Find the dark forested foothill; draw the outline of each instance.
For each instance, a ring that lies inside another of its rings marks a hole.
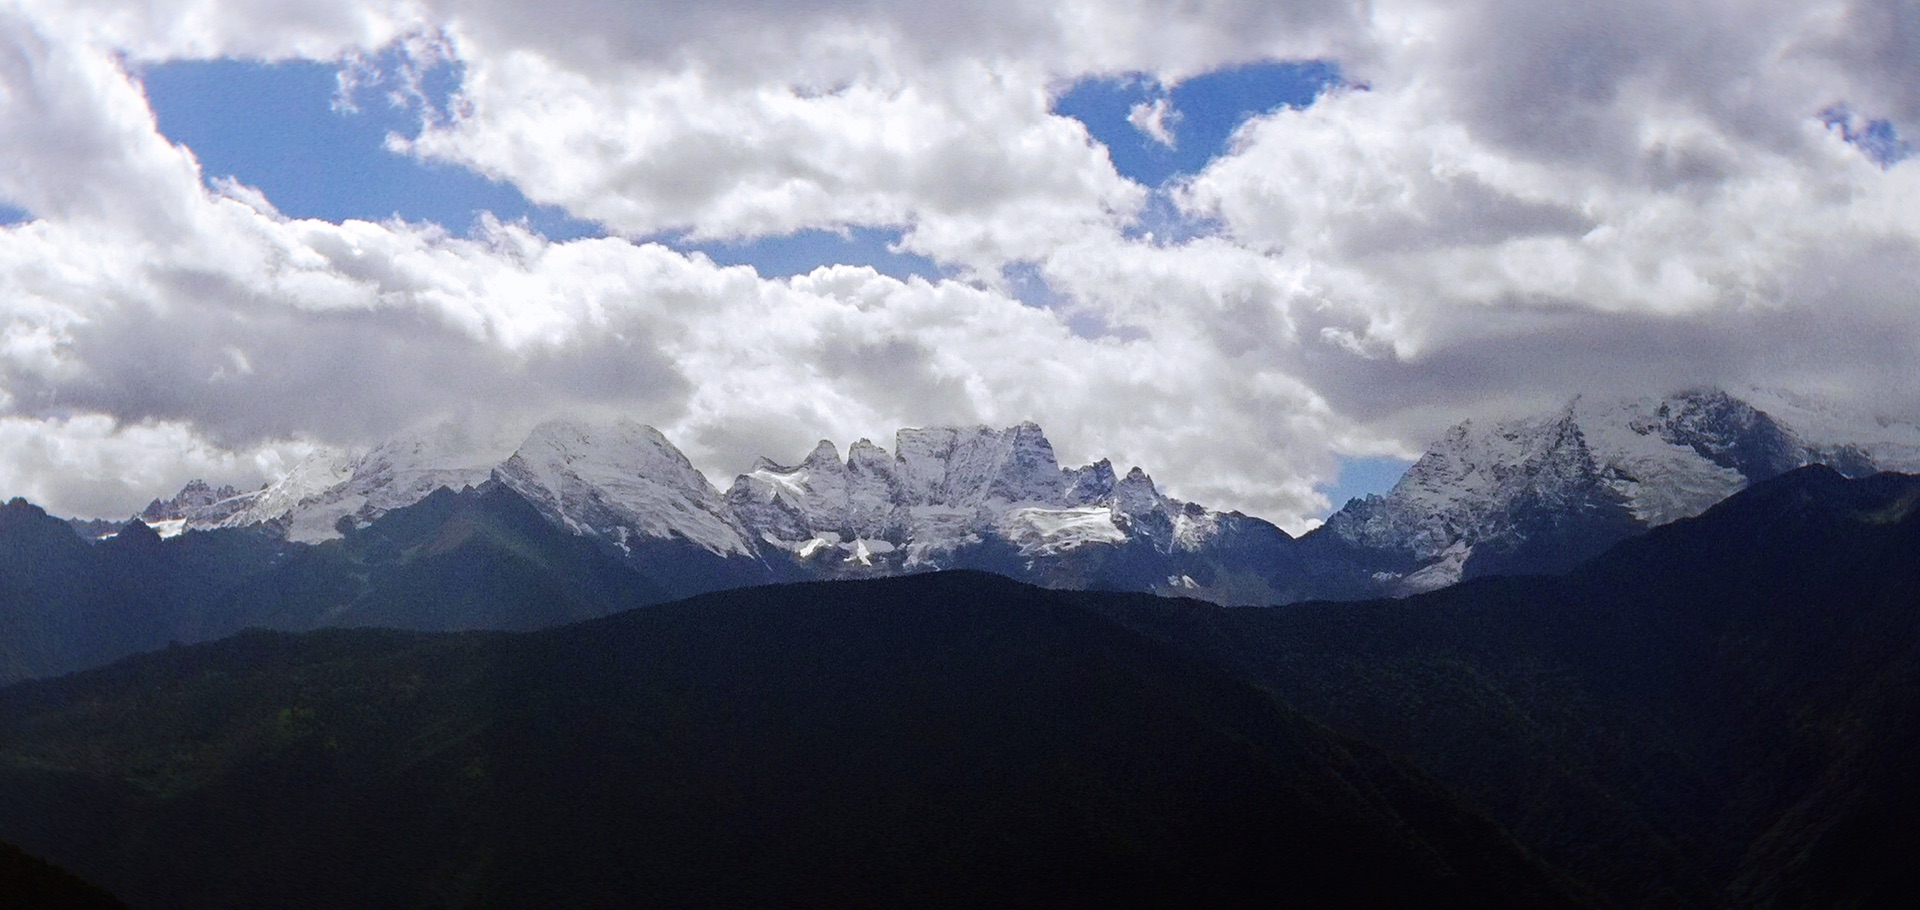
[[[807,905],[1053,905],[1059,902],[1242,902],[1281,892],[1319,901],[1547,906],[1570,903],[1571,886],[1528,857],[1502,831],[1400,761],[1327,732],[1255,688],[1132,632],[1057,594],[963,572],[868,583],[824,583],[730,592],[531,635],[334,631],[295,636],[262,632],[136,658],[103,670],[11,688],[0,699],[0,821],[4,831],[109,883],[140,906],[536,906],[629,906],[637,894],[656,904]]]
[[[0,905],[15,910],[124,910],[125,905],[103,890],[85,882],[65,871],[24,853],[10,844],[0,843]]]
[[[1400,601],[1303,605],[1271,610],[1197,610],[1139,599],[1108,612],[1128,625],[1222,665],[1318,719],[1408,758],[1482,807],[1536,852],[1624,906],[1902,906],[1920,903],[1920,883],[1904,858],[1920,856],[1920,787],[1910,770],[1920,742],[1920,478],[1886,474],[1854,481],[1815,465],[1760,485],[1705,513],[1624,543],[1565,577],[1487,579]]]

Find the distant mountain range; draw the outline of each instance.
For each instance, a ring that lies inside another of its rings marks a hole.
[[[1352,501],[1298,542],[1267,521],[1168,498],[1138,466],[1121,475],[1106,461],[1063,469],[1039,426],[903,429],[890,452],[864,439],[842,453],[826,440],[793,466],[762,459],[722,493],[656,430],[635,423],[543,425],[503,456],[449,426],[411,433],[349,457],[316,457],[262,490],[245,493],[195,482],[137,516],[165,537],[189,530],[252,527],[304,544],[330,540],[439,490],[501,485],[523,497],[557,527],[598,542],[679,594],[773,581],[862,577],[970,567],[1055,587],[1153,591],[1242,604],[1409,594],[1484,575],[1563,570],[1627,536],[1701,511],[1747,485],[1807,464],[1824,463],[1849,476],[1920,469],[1920,426],[1865,418],[1787,394],[1703,389],[1655,399],[1605,403],[1580,398],[1553,412],[1491,424],[1461,423],[1435,443],[1390,492]]]
[[[721,493],[656,430],[636,424],[545,423],[507,453],[474,462],[474,444],[446,428],[405,436],[343,460],[314,459],[265,489],[242,494],[196,482],[103,537],[98,526],[61,521],[18,499],[0,509],[0,680],[65,673],[170,644],[212,640],[251,626],[298,631],[333,626],[382,626],[426,630],[541,628],[710,591],[790,581],[849,579],[971,568],[1053,588],[1149,592],[1249,605],[1406,595],[1482,576],[1563,571],[1632,535],[1700,512],[1742,487],[1809,463],[1825,463],[1850,476],[1920,463],[1920,428],[1863,420],[1776,396],[1763,408],[1719,390],[1606,406],[1577,400],[1549,415],[1449,430],[1388,493],[1353,501],[1299,540],[1261,519],[1168,498],[1138,467],[1119,475],[1107,461],[1062,469],[1039,427],[902,429],[891,453],[862,439],[843,455],[825,441],[794,466],[763,460]]]
[[[540,425],[506,457],[475,464],[471,441],[446,426],[407,435],[346,458],[313,458],[276,483],[249,494],[193,482],[170,500],[156,500],[137,518],[165,537],[198,530],[255,528],[300,544],[329,541],[443,489],[502,487],[525,499],[556,527],[594,541],[678,594],[772,581],[876,576],[954,568],[983,569],[1056,586],[1195,592],[1251,603],[1268,599],[1279,564],[1268,564],[1290,539],[1272,524],[1237,513],[1215,511],[1167,497],[1139,467],[1119,476],[1109,462],[1063,469],[1039,426],[904,429],[896,435],[894,454],[862,439],[844,457],[826,440],[795,466],[762,459],[722,494],[657,430],[632,422],[592,425],[558,421]]]
[[[255,632],[139,656],[102,669],[0,689],[0,837],[147,907],[530,906],[724,905],[1214,905],[1293,900],[1317,906],[1914,906],[1920,787],[1911,771],[1920,729],[1920,478],[1891,474],[1855,479],[1818,465],[1765,480],[1704,511],[1617,544],[1566,574],[1478,579],[1403,599],[1242,610],[1143,594],[1048,590],[972,572],[736,589],[530,633]],[[504,622],[546,625],[576,609],[659,597],[645,577],[498,483],[456,494],[442,490],[325,543],[266,558],[254,591],[282,617],[435,618],[485,607]],[[55,558],[117,546],[120,561],[185,559],[184,542],[269,537],[235,528],[162,540],[140,528],[92,546],[29,506],[0,510],[0,540],[44,535],[49,572],[13,586],[59,577]],[[93,603],[143,592],[133,583]]]

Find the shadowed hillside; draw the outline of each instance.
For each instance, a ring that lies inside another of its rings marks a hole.
[[[136,658],[110,668],[0,692],[0,831],[119,890],[138,906],[630,906],[634,903],[779,906],[1238,903],[1284,894],[1312,904],[1542,906],[1570,903],[1563,886],[1494,827],[1394,759],[1328,733],[1252,687],[1117,626],[1069,597],[970,572],[865,583],[815,584],[724,593],[529,635],[330,631],[301,636],[261,633]]]
[[[1920,903],[1907,859],[1920,855],[1920,837],[1906,820],[1920,813],[1920,789],[1909,769],[1920,740],[1920,478],[1892,475],[1853,480],[1813,466],[1755,487],[1700,516],[1633,538],[1565,577],[1489,579],[1402,601],[1223,611],[1137,600],[1104,602],[1111,616],[1265,686],[1311,716],[1403,755],[1479,803],[1533,849],[1629,906],[1896,906]]]
[[[66,872],[25,854],[10,844],[0,843],[0,905],[15,910],[124,910],[124,905],[103,890],[86,883]]]

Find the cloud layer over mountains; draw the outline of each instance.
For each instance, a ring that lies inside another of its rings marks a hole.
[[[805,453],[817,438],[881,437],[899,426],[1039,420],[1070,463],[1102,456],[1145,464],[1173,495],[1262,514],[1297,532],[1320,513],[1340,455],[1412,454],[1442,425],[1588,392],[1609,397],[1709,382],[1817,388],[1874,412],[1918,412],[1920,165],[1904,162],[1900,131],[1920,134],[1920,11],[1895,0],[1598,4],[1091,0],[1058,4],[624,3],[161,1],[145,4],[0,0],[0,201],[29,216],[0,230],[0,490],[73,514],[124,514],[194,474],[252,486],[316,447],[354,445],[448,414],[522,425],[553,412],[631,417],[660,427],[710,476],[731,477],[745,453]],[[418,130],[388,140],[397,152],[482,173],[604,228],[610,237],[555,243],[518,224],[333,223],[284,217],[261,192],[211,173],[159,132],[138,73],[164,61],[220,57],[322,60],[417,91]],[[1164,84],[1252,61],[1331,59],[1347,81],[1308,106],[1257,115],[1203,171],[1151,188],[1117,172],[1104,145],[1052,105],[1076,81],[1143,74]],[[901,280],[855,266],[775,280],[674,249],[680,239],[741,239],[866,226],[900,231],[899,248],[939,262],[947,278]],[[1014,296],[1009,267],[1045,279],[1044,306]],[[457,72],[457,92],[434,98],[421,73]],[[1142,220],[1158,206],[1180,229],[1155,237]]]

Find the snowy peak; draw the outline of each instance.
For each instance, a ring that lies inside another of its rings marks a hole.
[[[1432,558],[1458,543],[1470,545],[1500,529],[1503,516],[1517,499],[1592,473],[1592,459],[1583,435],[1568,410],[1563,412],[1480,427],[1469,420],[1452,428],[1401,477],[1389,493],[1352,504],[1328,520],[1328,531],[1366,547],[1401,549],[1418,560]]]
[[[838,472],[846,467],[840,460],[837,448],[830,440],[823,439],[818,442],[816,446],[803,461],[801,466],[810,470],[822,470],[834,472]]]
[[[1382,563],[1413,567],[1385,572],[1391,591],[1404,592],[1442,586],[1479,571],[1558,568],[1634,530],[1693,516],[1748,485],[1813,462],[1827,463],[1848,474],[1870,473],[1877,465],[1858,448],[1812,446],[1783,421],[1722,389],[1687,390],[1661,399],[1603,402],[1579,398],[1552,412],[1484,425],[1468,421],[1453,427],[1416,462],[1388,494],[1354,501],[1330,518],[1321,533],[1380,555]]]
[[[1087,505],[1106,501],[1112,496],[1116,485],[1116,478],[1110,461],[1103,458],[1091,465],[1066,471],[1067,483],[1064,498],[1067,502],[1078,505]]]
[[[852,473],[869,473],[891,471],[892,459],[885,449],[867,439],[863,438],[856,441],[849,447],[847,465]]]
[[[304,541],[323,539],[336,533],[334,524],[352,510],[335,510],[338,500],[329,498],[329,494],[349,482],[353,476],[355,466],[362,456],[336,453],[315,453],[300,462],[284,477],[252,495],[245,506],[218,524],[222,526],[267,525],[281,528],[290,539]]]
[[[537,477],[545,489],[554,489],[558,480],[567,475],[593,479],[614,480],[642,477],[658,484],[692,490],[712,488],[706,479],[674,445],[654,428],[627,419],[603,426],[556,420],[538,425],[498,469]]]
[[[1145,542],[1160,552],[1198,551],[1219,531],[1217,514],[1164,496],[1138,467],[1118,479],[1110,462],[1063,470],[1045,433],[1036,425],[908,428],[898,431],[894,454],[864,438],[841,451],[824,439],[794,465],[761,458],[722,495],[658,430],[630,420],[598,425],[560,420],[540,424],[511,448],[447,424],[403,434],[361,453],[315,456],[261,491],[241,495],[196,484],[151,509],[182,528],[265,524],[303,543],[325,540],[446,487],[456,491],[496,481],[526,499],[556,525],[631,553],[638,540],[683,540],[717,556],[761,558],[780,552],[811,560],[832,556],[864,570],[884,571],[949,565],[951,555],[998,539],[1028,556],[1054,556],[1093,543]]]
[[[896,450],[904,490],[913,504],[976,505],[993,499],[1005,502],[1041,502],[1055,500],[1067,484],[1050,443],[1037,425],[1028,422],[999,431],[982,426],[903,429],[896,434]]]
[[[679,593],[782,579],[852,577],[941,568],[985,569],[1052,585],[1195,593],[1232,603],[1413,592],[1481,574],[1560,570],[1636,531],[1699,513],[1751,483],[1815,461],[1854,475],[1880,468],[1920,470],[1920,426],[1881,419],[1865,420],[1806,397],[1697,389],[1657,399],[1611,402],[1579,398],[1546,413],[1502,421],[1466,421],[1446,431],[1386,494],[1353,501],[1299,542],[1259,519],[1214,511],[1170,497],[1138,466],[1119,474],[1109,460],[1065,468],[1039,425],[907,428],[896,433],[892,452],[863,438],[842,449],[824,439],[791,464],[760,458],[722,494],[660,431],[628,419],[606,424],[552,421],[510,441],[480,437],[451,424],[405,433],[363,452],[317,454],[262,490],[244,493],[195,480],[170,499],[154,501],[140,517],[162,536],[196,528],[262,526],[301,543],[331,539],[446,487],[456,491],[493,484],[519,495],[552,524],[624,554],[629,565]]]
[[[276,528],[293,541],[316,542],[339,536],[347,524],[365,524],[394,509],[416,503],[442,487],[457,491],[498,481],[528,500],[550,520],[576,534],[602,539],[625,551],[634,538],[680,539],[719,556],[751,556],[754,549],[718,492],[678,449],[653,428],[629,420],[602,425],[550,420],[519,440],[475,434],[450,423],[401,434],[361,453],[315,455],[296,467],[288,476],[258,492],[238,497],[239,508],[224,516],[206,512],[182,522],[189,527],[260,525]]]
[[[1812,463],[1824,463],[1847,475],[1864,475],[1884,467],[1859,448],[1846,444],[1814,444],[1786,421],[1718,388],[1687,391],[1655,401],[1624,402],[1608,407],[1581,408],[1581,420],[1591,436],[1607,482],[1625,499],[1637,519],[1649,527],[1695,515],[1744,487]]]
[[[1716,466],[1736,471],[1750,481],[1768,479],[1805,464],[1809,453],[1803,442],[1767,414],[1717,388],[1685,392],[1658,402],[1650,408],[1627,408],[1626,425],[1637,434],[1653,436],[1674,445],[1685,446]]]
[[[602,426],[553,421],[538,426],[515,452],[490,473],[493,478],[526,498],[556,523],[577,534],[602,538],[627,551],[633,538],[682,538],[718,555],[751,555],[752,549],[718,493],[684,455],[655,429],[629,420]]]
[[[726,496],[730,507],[744,525],[775,546],[807,546],[816,539],[827,542],[812,545],[814,550],[843,541],[885,537],[894,520],[897,467],[884,451],[863,439],[850,448],[848,462],[841,462],[836,447],[823,439],[799,465],[785,466],[761,457],[754,470],[738,477]]]
[[[284,526],[289,539],[312,543],[338,536],[342,521],[363,525],[390,510],[413,504],[441,487],[457,491],[485,483],[499,454],[499,441],[478,438],[457,424],[447,423],[400,434],[357,456],[311,458],[282,481],[261,492],[257,502],[228,522],[275,523]]]
[[[1808,446],[1835,455],[1830,463],[1845,474],[1859,473],[1842,468],[1838,462],[1850,457],[1858,457],[1880,469],[1920,474],[1920,423],[1841,406],[1818,395],[1772,389],[1747,389],[1742,396],[1792,430]]]
[[[763,459],[729,488],[727,502],[755,538],[810,562],[830,559],[878,570],[948,565],[955,554],[997,539],[1011,545],[1021,557],[1054,557],[1091,544],[1145,543],[1162,552],[1199,550],[1219,532],[1217,514],[1165,497],[1139,468],[1118,480],[1108,460],[1078,468],[1061,469],[1050,441],[1036,424],[1025,423],[999,430],[982,426],[913,428],[898,431],[894,456],[865,439],[852,444],[843,463],[830,443],[822,442],[798,465],[786,466]]]
[[[1182,593],[1203,593],[1229,552],[1235,563],[1232,598],[1255,599],[1269,586],[1254,577],[1278,562],[1252,542],[1286,539],[1259,520],[1224,515],[1168,497],[1137,467],[1118,477],[1109,461],[1065,469],[1038,425],[909,428],[898,431],[894,453],[863,438],[842,450],[824,439],[793,464],[760,458],[722,494],[658,430],[630,420],[604,424],[551,420],[507,447],[445,426],[404,434],[364,452],[315,457],[260,492],[238,495],[219,511],[161,523],[165,532],[190,527],[264,525],[302,543],[331,539],[435,492],[496,485],[521,497],[557,528],[601,542],[670,588],[693,590],[787,578],[865,576],[950,567],[984,568],[1054,584],[1152,586],[1180,578]],[[182,492],[178,508],[195,508],[224,494],[199,485]]]
[[[207,522],[219,522],[247,505],[250,500],[249,496],[230,486],[212,487],[203,480],[195,479],[186,484],[174,497],[168,500],[154,499],[137,517],[150,526],[156,523],[189,519]]]
[[[1152,480],[1143,469],[1136,466],[1130,469],[1126,476],[1113,485],[1112,500],[1119,511],[1130,516],[1140,516],[1167,511],[1170,502],[1160,495]]]

